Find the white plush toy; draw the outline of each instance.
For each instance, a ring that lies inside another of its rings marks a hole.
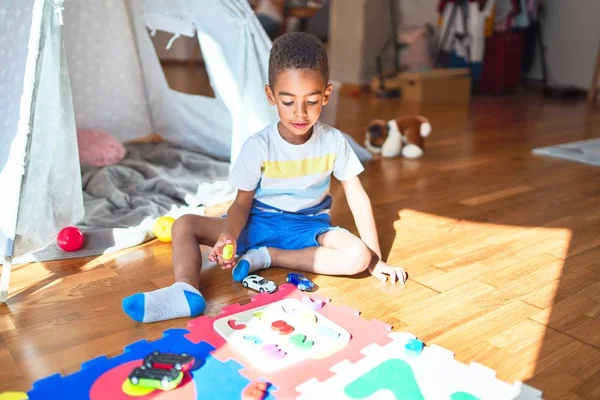
[[[372,121],[368,126],[365,139],[365,147],[372,153],[379,154],[385,158],[393,158],[401,155],[406,158],[414,159],[422,157],[424,153],[425,142],[425,138],[429,136],[432,129],[428,119],[422,116],[415,115],[409,116],[401,117],[387,121],[377,119]]]

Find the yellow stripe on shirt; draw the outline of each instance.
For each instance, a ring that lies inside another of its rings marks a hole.
[[[335,159],[335,153],[331,153],[322,157],[308,158],[299,160],[281,161],[265,161],[263,164],[264,171],[263,176],[270,178],[289,178],[306,176],[325,173],[332,170]]]

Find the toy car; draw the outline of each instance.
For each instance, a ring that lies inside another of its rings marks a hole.
[[[242,282],[244,287],[248,287],[252,289],[256,290],[260,292],[266,292],[271,293],[275,291],[277,287],[275,283],[257,275],[248,275]]]
[[[194,357],[184,353],[179,354],[165,353],[155,351],[144,358],[143,365],[149,368],[169,369],[174,368],[179,371],[187,372],[191,369],[195,361]]]
[[[135,368],[130,374],[129,377],[131,384],[143,387],[156,389],[169,390],[177,387],[182,380],[185,373],[174,368],[169,369],[149,368],[143,366]]]
[[[308,291],[313,290],[315,286],[312,281],[301,274],[295,273],[289,273],[286,279],[287,282],[295,285],[300,290],[304,291]]]

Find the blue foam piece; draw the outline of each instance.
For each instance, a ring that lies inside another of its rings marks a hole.
[[[49,400],[56,399],[67,400],[71,399],[75,400],[88,399],[90,390],[95,381],[107,371],[122,364],[132,361],[142,359],[148,354],[156,350],[163,352],[176,353],[187,353],[194,356],[196,361],[191,373],[196,385],[197,399],[240,399],[242,391],[251,382],[238,373],[244,366],[232,360],[223,363],[209,354],[216,348],[205,342],[195,344],[189,341],[183,336],[190,333],[184,329],[171,329],[164,332],[161,339],[151,342],[143,340],[126,346],[123,353],[113,358],[102,356],[83,363],[80,371],[64,376],[54,374],[38,381],[33,384],[33,388],[27,393],[30,400]],[[277,389],[270,385],[266,399],[272,400],[276,398],[271,393]]]
[[[409,340],[405,346],[405,353],[409,355],[416,356],[418,356],[422,351],[424,347],[424,343],[420,340],[416,339],[409,339]]]

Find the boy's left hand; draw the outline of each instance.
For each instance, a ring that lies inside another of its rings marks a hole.
[[[402,284],[406,283],[407,277],[406,272],[400,267],[393,267],[380,260],[375,266],[372,270],[369,270],[372,276],[383,282],[386,282],[389,275],[389,278],[394,285],[398,281]]]
[[[222,269],[228,269],[233,267],[235,263],[236,245],[236,240],[230,235],[223,233],[218,239],[209,255],[207,257],[209,261],[217,263],[221,266]]]

